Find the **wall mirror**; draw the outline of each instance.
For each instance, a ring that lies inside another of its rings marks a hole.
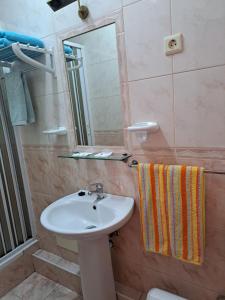
[[[63,41],[64,45],[65,58],[69,84],[75,130],[78,145],[84,145],[93,146],[97,145],[112,146],[124,146],[123,129],[123,117],[121,99],[120,82],[118,58],[116,32],[116,25],[114,23],[79,35]]]

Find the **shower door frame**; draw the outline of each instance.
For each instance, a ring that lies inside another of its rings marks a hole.
[[[0,258],[0,270],[5,267],[18,257],[22,255],[24,250],[29,247],[33,244],[37,242],[37,236],[35,224],[35,218],[33,209],[32,202],[31,192],[29,187],[28,176],[26,168],[20,132],[20,129],[16,127],[13,127],[14,136],[15,140],[15,144],[18,156],[20,168],[23,184],[26,201],[27,208],[29,219],[30,226],[32,237],[27,240],[22,244],[16,247],[11,251]],[[16,176],[15,171],[15,165],[11,147],[12,147],[11,142],[9,136],[9,128],[7,124],[10,122],[9,118],[9,114],[6,102],[4,95],[4,91],[1,82],[0,84],[0,116],[3,127],[4,136],[6,144],[8,151],[9,162],[12,167],[13,165],[13,175]],[[3,80],[2,76],[0,80]]]
[[[82,58],[82,64],[80,68],[79,69],[79,73],[81,81],[82,100],[83,100],[85,119],[85,124],[87,131],[88,145],[95,145],[95,139],[93,121],[92,115],[90,107],[91,106],[90,102],[90,98],[88,90],[88,78],[86,69],[87,69],[86,65],[86,61],[84,48],[86,48],[82,45],[74,42],[67,41],[64,41],[64,44],[70,47],[78,49],[80,53],[79,58]],[[68,76],[68,82],[70,86],[69,78]],[[71,103],[72,105],[73,107],[73,103]],[[75,89],[75,87],[72,88]]]

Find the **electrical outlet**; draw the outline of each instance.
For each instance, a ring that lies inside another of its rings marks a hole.
[[[164,46],[165,54],[167,55],[171,55],[182,52],[183,50],[183,35],[180,33],[176,33],[178,34],[171,35],[164,38]]]

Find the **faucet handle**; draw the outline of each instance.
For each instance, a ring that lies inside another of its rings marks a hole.
[[[88,186],[92,187],[96,187],[95,188],[94,192],[92,189],[90,192],[103,193],[103,190],[104,188],[102,183],[93,183]]]

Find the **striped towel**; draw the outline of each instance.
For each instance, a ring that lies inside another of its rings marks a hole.
[[[138,164],[138,170],[140,201],[140,213],[143,243],[145,251],[158,253],[168,256],[172,256],[183,261],[199,265],[203,262],[203,255],[205,243],[205,199],[204,172],[203,168],[187,166],[179,166],[155,164]]]

